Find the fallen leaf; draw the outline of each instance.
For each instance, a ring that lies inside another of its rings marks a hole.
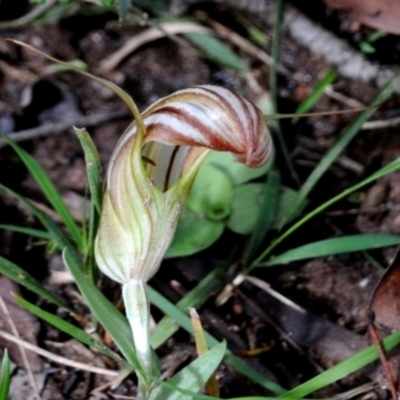
[[[394,400],[398,399],[398,392],[397,388],[399,375],[398,372],[398,360],[388,358],[381,345],[382,332],[384,332],[384,328],[388,328],[392,330],[396,330],[400,329],[400,248],[399,248],[394,259],[385,272],[375,289],[371,298],[369,309],[369,332],[373,342],[377,348],[380,358],[383,370],[387,380]]]
[[[395,258],[389,266],[380,280],[373,293],[370,304],[370,309],[374,315],[374,322],[379,325],[386,327],[392,330],[396,330],[400,329],[400,248],[396,254]]]

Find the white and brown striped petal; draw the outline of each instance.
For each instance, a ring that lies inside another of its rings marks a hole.
[[[182,90],[172,94],[158,101],[148,108],[142,115],[144,124],[146,128],[145,144],[142,154],[147,162],[146,169],[149,175],[158,187],[165,190],[178,180],[193,163],[199,154],[206,149],[231,152],[236,156],[237,160],[251,167],[259,167],[266,161],[271,151],[271,141],[262,113],[254,105],[226,88],[210,85],[204,85],[198,87]],[[136,128],[134,123],[124,135],[115,151],[114,160],[122,149],[135,139]]]

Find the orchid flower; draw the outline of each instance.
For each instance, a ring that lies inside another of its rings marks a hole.
[[[101,219],[95,245],[96,260],[101,271],[123,285],[123,296],[128,318],[132,329],[135,349],[145,371],[151,375],[153,366],[149,338],[149,312],[145,284],[156,272],[172,240],[184,202],[202,162],[210,150],[227,151],[232,152],[238,161],[252,167],[258,167],[265,163],[271,152],[271,140],[262,113],[251,103],[227,89],[210,85],[196,87],[179,91],[156,102],[140,116],[135,115],[136,119],[121,137],[114,151],[108,167]]]

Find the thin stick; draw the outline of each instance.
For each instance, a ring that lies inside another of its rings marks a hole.
[[[74,361],[54,354],[46,350],[40,348],[32,344],[12,335],[0,329],[0,336],[8,340],[18,344],[29,350],[33,351],[42,356],[46,358],[59,364],[65,365],[69,367],[86,371],[93,373],[98,374],[114,377],[119,375],[119,372],[89,365],[85,363]]]
[[[380,360],[393,400],[398,400],[398,395],[395,380],[391,369],[384,349],[383,348],[382,343],[376,328],[373,322],[368,323],[368,330],[379,355]]]
[[[116,111],[118,112],[98,113],[87,116],[81,116],[56,123],[50,123],[42,125],[38,127],[17,132],[11,133],[7,136],[16,142],[19,142],[51,134],[57,134],[69,129],[73,126],[84,126],[86,127],[95,126],[108,121],[121,118],[132,117],[127,111]],[[0,138],[0,148],[4,147],[8,144],[4,140]]]

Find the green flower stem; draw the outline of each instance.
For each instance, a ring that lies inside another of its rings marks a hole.
[[[154,376],[155,367],[153,364],[153,358],[149,338],[149,329],[150,315],[149,304],[146,289],[146,284],[141,280],[133,280],[123,285],[122,293],[128,319],[132,332],[136,353],[145,373],[145,376],[138,375],[139,382],[137,400],[146,400],[148,396]]]

